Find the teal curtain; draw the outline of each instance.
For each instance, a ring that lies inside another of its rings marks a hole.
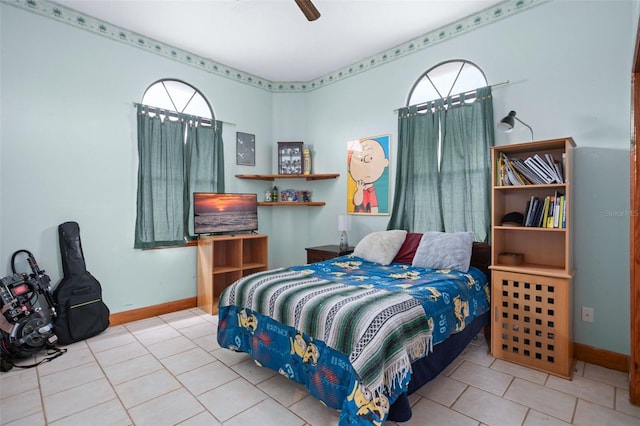
[[[444,112],[442,100],[436,100],[426,112],[418,112],[415,106],[403,108],[399,111],[398,126],[398,155],[395,188],[395,195],[388,229],[404,229],[408,230],[425,229],[438,231],[443,229],[443,224],[441,212],[438,165],[439,157],[439,123]]]
[[[184,229],[193,231],[193,192],[224,192],[225,185],[224,178],[224,162],[219,160],[223,158],[222,122],[216,120],[213,127],[203,126],[196,122],[190,121],[187,127],[186,155],[185,159],[189,176],[185,181],[184,201],[185,211],[185,220]],[[193,232],[188,232],[190,240]]]
[[[415,106],[401,109],[398,118],[398,154],[394,202],[388,229],[403,229],[413,232],[438,231],[453,232],[474,231],[476,241],[488,241],[490,224],[490,147],[494,145],[493,108],[490,87],[477,89],[475,102],[455,104],[451,98],[432,102],[427,112],[418,112]]]
[[[440,168],[441,203],[443,213],[444,229],[448,232],[474,231],[476,241],[488,241],[490,224],[490,173],[491,167],[490,148],[494,143],[494,126],[491,87],[477,89],[475,101],[471,103],[457,103],[449,106],[444,117],[442,137],[442,158]]]
[[[224,161],[221,122],[215,122],[213,128],[182,120],[161,119],[158,115],[150,116],[143,105],[138,105],[137,124],[139,166],[134,248],[148,248],[184,245],[189,238],[189,225],[191,221],[191,194],[193,190],[224,192]]]
[[[161,120],[158,116],[150,117],[138,106],[138,153],[139,159],[136,228],[134,248],[149,248],[158,245],[175,245],[183,243],[183,220],[175,221],[176,217],[182,218],[183,202],[184,164],[183,158],[184,132],[182,123],[168,120]]]

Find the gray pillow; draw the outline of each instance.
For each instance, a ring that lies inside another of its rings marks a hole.
[[[379,263],[383,265],[387,265],[391,263],[400,249],[406,237],[407,231],[403,230],[390,230],[388,231],[380,231],[371,233],[365,236],[356,246],[354,250],[353,255],[363,258],[371,262]]]
[[[435,232],[425,232],[416,251],[412,264],[412,266],[436,269],[453,269],[468,272],[470,264],[474,235],[472,232],[459,232],[455,233]]]

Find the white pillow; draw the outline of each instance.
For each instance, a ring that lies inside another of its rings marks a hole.
[[[435,232],[425,232],[416,251],[412,264],[412,266],[436,269],[453,269],[468,272],[471,258],[474,235],[472,232],[459,232],[455,233]]]
[[[406,237],[407,231],[403,230],[391,230],[387,231],[380,231],[371,233],[365,236],[356,246],[354,250],[353,255],[363,258],[366,260],[384,265],[387,265],[391,263],[400,249]]]

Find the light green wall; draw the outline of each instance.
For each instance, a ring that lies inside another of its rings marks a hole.
[[[236,173],[271,173],[276,165],[275,141],[300,140],[313,146],[314,172],[342,174],[336,181],[277,181],[278,188],[312,189],[314,199],[328,202],[321,208],[260,208],[260,231],[269,234],[271,267],[305,262],[305,246],[338,243],[337,216],[346,210],[346,141],[386,133],[391,134],[391,179],[395,179],[396,114],[392,110],[404,104],[409,90],[422,71],[443,60],[461,58],[471,60],[484,70],[490,83],[511,81],[493,92],[496,120],[512,109],[534,129],[536,140],[572,136],[578,144],[575,173],[575,261],[577,272],[574,284],[574,338],[580,343],[620,353],[629,354],[629,180],[630,74],[638,12],[637,2],[559,1],[545,4],[308,93],[272,93],[211,74],[0,3],[2,22],[0,192],[0,271],[9,272],[9,256],[19,248],[31,249],[55,282],[61,277],[57,244],[57,225],[68,219],[79,221],[88,268],[103,284],[105,300],[114,313],[195,296],[195,248],[147,251],[132,250],[137,160],[132,101],[138,101],[147,85],[159,78],[180,78],[198,87],[211,100],[219,119],[237,124],[225,127],[227,191],[253,191],[261,195],[272,183],[234,179]],[[235,130],[257,134],[256,167],[235,166]],[[370,231],[385,229],[389,216],[355,217],[349,237],[352,245]],[[519,126],[509,135],[497,134],[498,145],[529,140],[528,129]],[[594,324],[581,323],[578,313],[582,305],[594,307]]]
[[[254,133],[259,142],[272,140],[272,96],[269,92],[206,73],[197,69],[4,4],[0,5],[1,23],[1,178],[0,275],[9,274],[11,253],[19,249],[30,249],[55,283],[62,277],[56,226],[71,219],[80,223],[82,242],[88,270],[102,283],[105,302],[114,313],[196,296],[196,248],[142,251],[133,249],[136,198],[137,154],[135,115],[132,102],[139,101],[148,85],[161,78],[178,78],[198,87],[213,105],[218,119],[236,124],[224,126],[227,189],[231,192],[252,189],[232,176],[253,171],[255,167],[235,166],[235,130]],[[258,148],[256,163],[269,164],[270,153]]]
[[[519,14],[316,91],[309,94],[309,139],[319,141],[322,159],[316,160],[326,170],[334,170],[335,152],[344,152],[346,140],[391,132],[394,145],[392,161],[395,165],[396,117],[392,110],[404,104],[410,87],[424,70],[444,60],[462,58],[470,60],[483,69],[490,84],[509,80],[510,84],[494,89],[494,111],[496,121],[513,109],[519,117],[533,127],[536,140],[573,136],[578,146],[575,153],[575,263],[577,271],[574,283],[574,338],[579,343],[625,354],[629,353],[629,153],[630,127],[630,75],[634,41],[629,36],[637,26],[633,2],[561,2],[546,3]],[[388,217],[354,217],[351,238],[355,242],[370,231],[385,228]],[[320,227],[332,227],[335,216],[344,210],[343,194],[347,183],[342,176],[338,183],[341,188],[324,211]],[[511,134],[496,133],[497,145],[529,141],[531,135],[525,126],[517,126]],[[581,305],[594,307],[594,324],[582,323],[580,316]],[[327,242],[327,238],[319,234],[316,243]]]

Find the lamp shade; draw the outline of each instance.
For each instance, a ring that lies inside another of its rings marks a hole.
[[[516,120],[529,129],[531,136],[532,142],[534,139],[533,129],[526,123],[516,117],[516,111],[510,111],[508,115],[501,120],[497,125],[498,129],[506,133],[508,133],[512,131],[515,125]]]
[[[516,113],[515,111],[511,111],[508,115],[503,118],[497,125],[498,129],[504,132],[508,132],[512,131],[515,124],[515,119]]]
[[[339,215],[338,218],[338,230],[341,231],[346,231],[350,230],[351,224],[351,217],[347,215]]]

